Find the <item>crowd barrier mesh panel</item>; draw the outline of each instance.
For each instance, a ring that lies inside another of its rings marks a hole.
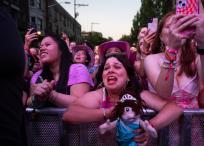
[[[99,123],[92,123],[88,124],[74,125],[62,123],[61,117],[62,113],[58,114],[56,112],[52,114],[38,113],[26,113],[30,117],[27,124],[28,124],[27,129],[29,127],[28,139],[31,146],[67,146],[65,145],[72,146],[115,146],[117,145],[113,137],[111,142],[111,140],[107,141],[107,139],[111,139],[110,137],[103,137],[99,135],[98,129]],[[150,140],[147,146],[204,146],[204,122],[203,113],[201,114],[187,116],[181,117],[179,121],[174,122],[165,128],[159,131],[159,139],[150,139]],[[168,144],[163,144],[160,139],[166,139],[163,141],[167,141]],[[186,125],[186,121],[188,121]],[[64,142],[68,142],[65,144]]]
[[[69,141],[69,146],[80,146],[80,125],[73,125],[69,124],[71,125],[66,125],[66,136],[69,138],[67,138]],[[86,136],[85,134],[84,136]]]
[[[204,146],[204,117],[202,116],[193,116],[192,118],[191,133],[191,146]]]
[[[37,114],[34,116],[32,116],[32,120],[30,124],[31,124],[31,136],[32,134],[31,141],[31,146],[60,146],[61,141],[60,128],[61,117],[57,115],[38,114]]]

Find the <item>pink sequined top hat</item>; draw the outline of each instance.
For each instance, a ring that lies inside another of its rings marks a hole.
[[[102,61],[104,58],[106,51],[110,48],[115,47],[119,48],[122,52],[126,54],[127,58],[129,58],[130,52],[130,48],[129,50],[130,46],[129,48],[129,43],[125,41],[109,41],[104,43],[103,42],[100,46],[99,44],[99,52],[100,60]]]
[[[79,51],[81,50],[85,50],[91,59],[87,67],[89,68],[93,66],[94,64],[95,59],[93,50],[89,47],[85,45],[77,45],[72,48],[72,53],[74,54]]]

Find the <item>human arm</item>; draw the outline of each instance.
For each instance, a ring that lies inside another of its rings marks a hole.
[[[41,83],[30,83],[30,95],[26,101],[26,105],[29,106],[33,105],[34,100],[43,101],[47,100],[49,98],[50,94],[53,89],[55,82],[53,81],[49,82],[46,80],[45,80]]]
[[[70,86],[70,95],[77,97],[81,97],[86,93],[89,91],[90,91],[90,86],[93,86],[93,82],[86,66],[82,64],[73,64],[70,68],[68,80],[68,86]]]
[[[174,77],[175,72],[174,69],[179,69],[175,67],[179,62],[179,59],[176,58],[179,57],[180,52],[182,52],[178,49],[181,48],[185,39],[192,37],[192,33],[191,35],[186,35],[183,32],[187,27],[198,21],[198,19],[196,15],[190,15],[186,16],[182,15],[176,15],[175,17],[174,15],[170,24],[168,36],[168,40],[167,49],[164,56],[159,59],[163,61],[161,62],[159,71],[160,69],[159,75],[155,76],[152,75],[153,70],[156,68],[152,69],[151,64],[153,64],[154,60],[149,58],[145,59],[145,72],[147,75],[147,77],[151,84],[157,92],[159,96],[167,98],[167,97],[171,96],[172,90],[173,89]],[[178,61],[176,65],[175,61]],[[176,53],[178,50],[178,54]],[[170,69],[170,65],[172,66]]]
[[[70,40],[68,36],[65,32],[62,32],[62,38],[66,43],[69,49],[70,41]]]
[[[75,84],[71,86],[70,87],[70,95],[80,98],[81,97],[86,93],[90,91],[90,85],[86,83],[77,83],[79,84]]]
[[[151,125],[158,130],[166,126],[175,120],[179,118],[179,116],[181,116],[183,112],[182,108],[181,108],[174,103],[167,100],[161,98],[155,94],[148,91],[142,91],[141,96],[142,100],[144,100],[144,101],[147,106],[148,107],[157,111],[159,111],[159,113],[154,117],[150,120]]]
[[[151,46],[153,42],[156,35],[156,34],[157,33],[153,32],[148,31],[146,35],[144,36],[143,40],[143,44],[142,48],[143,46],[144,55],[149,55],[147,54],[151,53]]]
[[[74,124],[81,123],[85,123],[92,122],[103,121],[104,119],[104,114],[102,109],[99,109],[101,96],[100,90],[98,90],[96,91],[90,92],[84,95],[83,97],[79,98],[72,103],[68,108],[66,112],[63,115],[63,119],[65,122],[76,123]],[[105,112],[107,118],[110,116],[112,109],[111,107],[110,109],[106,109]]]
[[[145,74],[144,67],[144,59],[139,60],[134,62],[134,67],[137,74],[142,78],[146,76]]]
[[[147,77],[148,80],[159,96],[160,96],[164,98],[168,98],[171,94],[173,87],[174,71],[172,70],[168,73],[168,70],[168,69],[162,67],[162,62],[160,62],[162,59],[162,55],[164,54],[156,54],[154,55],[150,55],[145,58],[144,63],[144,67],[145,73]],[[168,80],[165,79],[167,74],[168,74],[168,78]]]
[[[34,30],[34,28],[30,28],[32,29],[28,29],[28,31],[26,33],[25,37],[24,50],[28,52],[29,52],[29,50],[30,46],[33,41],[38,39],[38,35],[37,32],[33,32],[32,34],[32,30]]]

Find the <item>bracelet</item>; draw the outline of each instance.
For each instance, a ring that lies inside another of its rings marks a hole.
[[[171,53],[172,54],[177,54],[178,51],[175,49],[167,48],[167,52]]]
[[[176,54],[169,55],[171,54],[167,51],[165,53],[165,58],[171,62],[175,61],[176,59]]]
[[[163,63],[162,66],[164,69],[174,69],[172,70],[176,71],[176,64],[169,64]]]
[[[197,46],[197,53],[201,55],[204,55],[204,48],[198,48]]]
[[[101,108],[103,112],[103,117],[105,121],[108,119],[106,115],[106,111],[105,108]]]

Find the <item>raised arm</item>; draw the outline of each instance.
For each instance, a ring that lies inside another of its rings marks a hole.
[[[170,72],[167,68],[163,68],[162,65],[163,62],[160,62],[161,58],[162,59],[161,55],[163,54],[157,54],[155,55],[150,55],[145,58],[144,63],[145,74],[147,75],[147,78],[150,83],[159,96],[163,97],[164,98],[168,98],[171,94],[173,88],[174,74],[174,70],[170,70]],[[168,79],[166,79],[166,78],[168,74]]]

